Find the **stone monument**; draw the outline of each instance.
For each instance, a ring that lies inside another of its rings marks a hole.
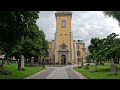
[[[18,63],[18,70],[24,69],[24,63],[25,59],[23,55],[20,55]]]

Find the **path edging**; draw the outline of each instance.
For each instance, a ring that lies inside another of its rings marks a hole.
[[[41,73],[47,70],[49,68],[47,68],[43,70],[31,75],[23,79],[29,79],[31,77],[36,76]]]
[[[72,68],[71,68],[73,71],[74,72],[82,79],[89,79],[77,71]]]

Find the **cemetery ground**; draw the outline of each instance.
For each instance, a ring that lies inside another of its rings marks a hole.
[[[104,63],[104,65],[97,65],[98,72],[94,72],[94,65],[90,65],[89,68],[90,69],[85,69],[85,66],[81,68],[76,67],[73,69],[79,72],[83,75],[89,79],[120,79],[120,64],[117,65],[117,71],[118,69],[117,75],[110,75],[111,69],[110,70],[111,64],[112,63]]]
[[[6,64],[4,65],[5,69],[6,70],[11,72],[11,74],[9,75],[4,75],[0,74],[0,79],[24,79],[24,78],[29,76],[42,70],[43,70],[43,67],[24,67],[25,70],[23,70],[19,71],[18,68],[18,64]]]

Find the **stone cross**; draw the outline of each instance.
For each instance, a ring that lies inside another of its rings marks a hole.
[[[18,70],[24,69],[24,63],[25,59],[23,55],[20,55],[18,63]]]

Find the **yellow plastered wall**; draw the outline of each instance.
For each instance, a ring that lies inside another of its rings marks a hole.
[[[57,34],[56,41],[56,62],[59,63],[58,60],[58,53],[59,47],[63,42],[64,40],[64,43],[68,46],[67,49],[69,50],[68,57],[68,63],[70,63],[70,39],[71,25],[71,16],[69,15],[64,15],[60,16],[57,16],[56,19],[56,30]],[[62,20],[65,20],[66,22],[66,28],[62,28],[61,25]]]
[[[83,58],[83,62],[85,62],[85,58],[86,54],[85,49],[85,44],[84,43],[80,43],[80,49],[79,49],[81,53],[81,58]],[[76,43],[76,52],[77,54],[78,46],[77,48],[78,43]]]

